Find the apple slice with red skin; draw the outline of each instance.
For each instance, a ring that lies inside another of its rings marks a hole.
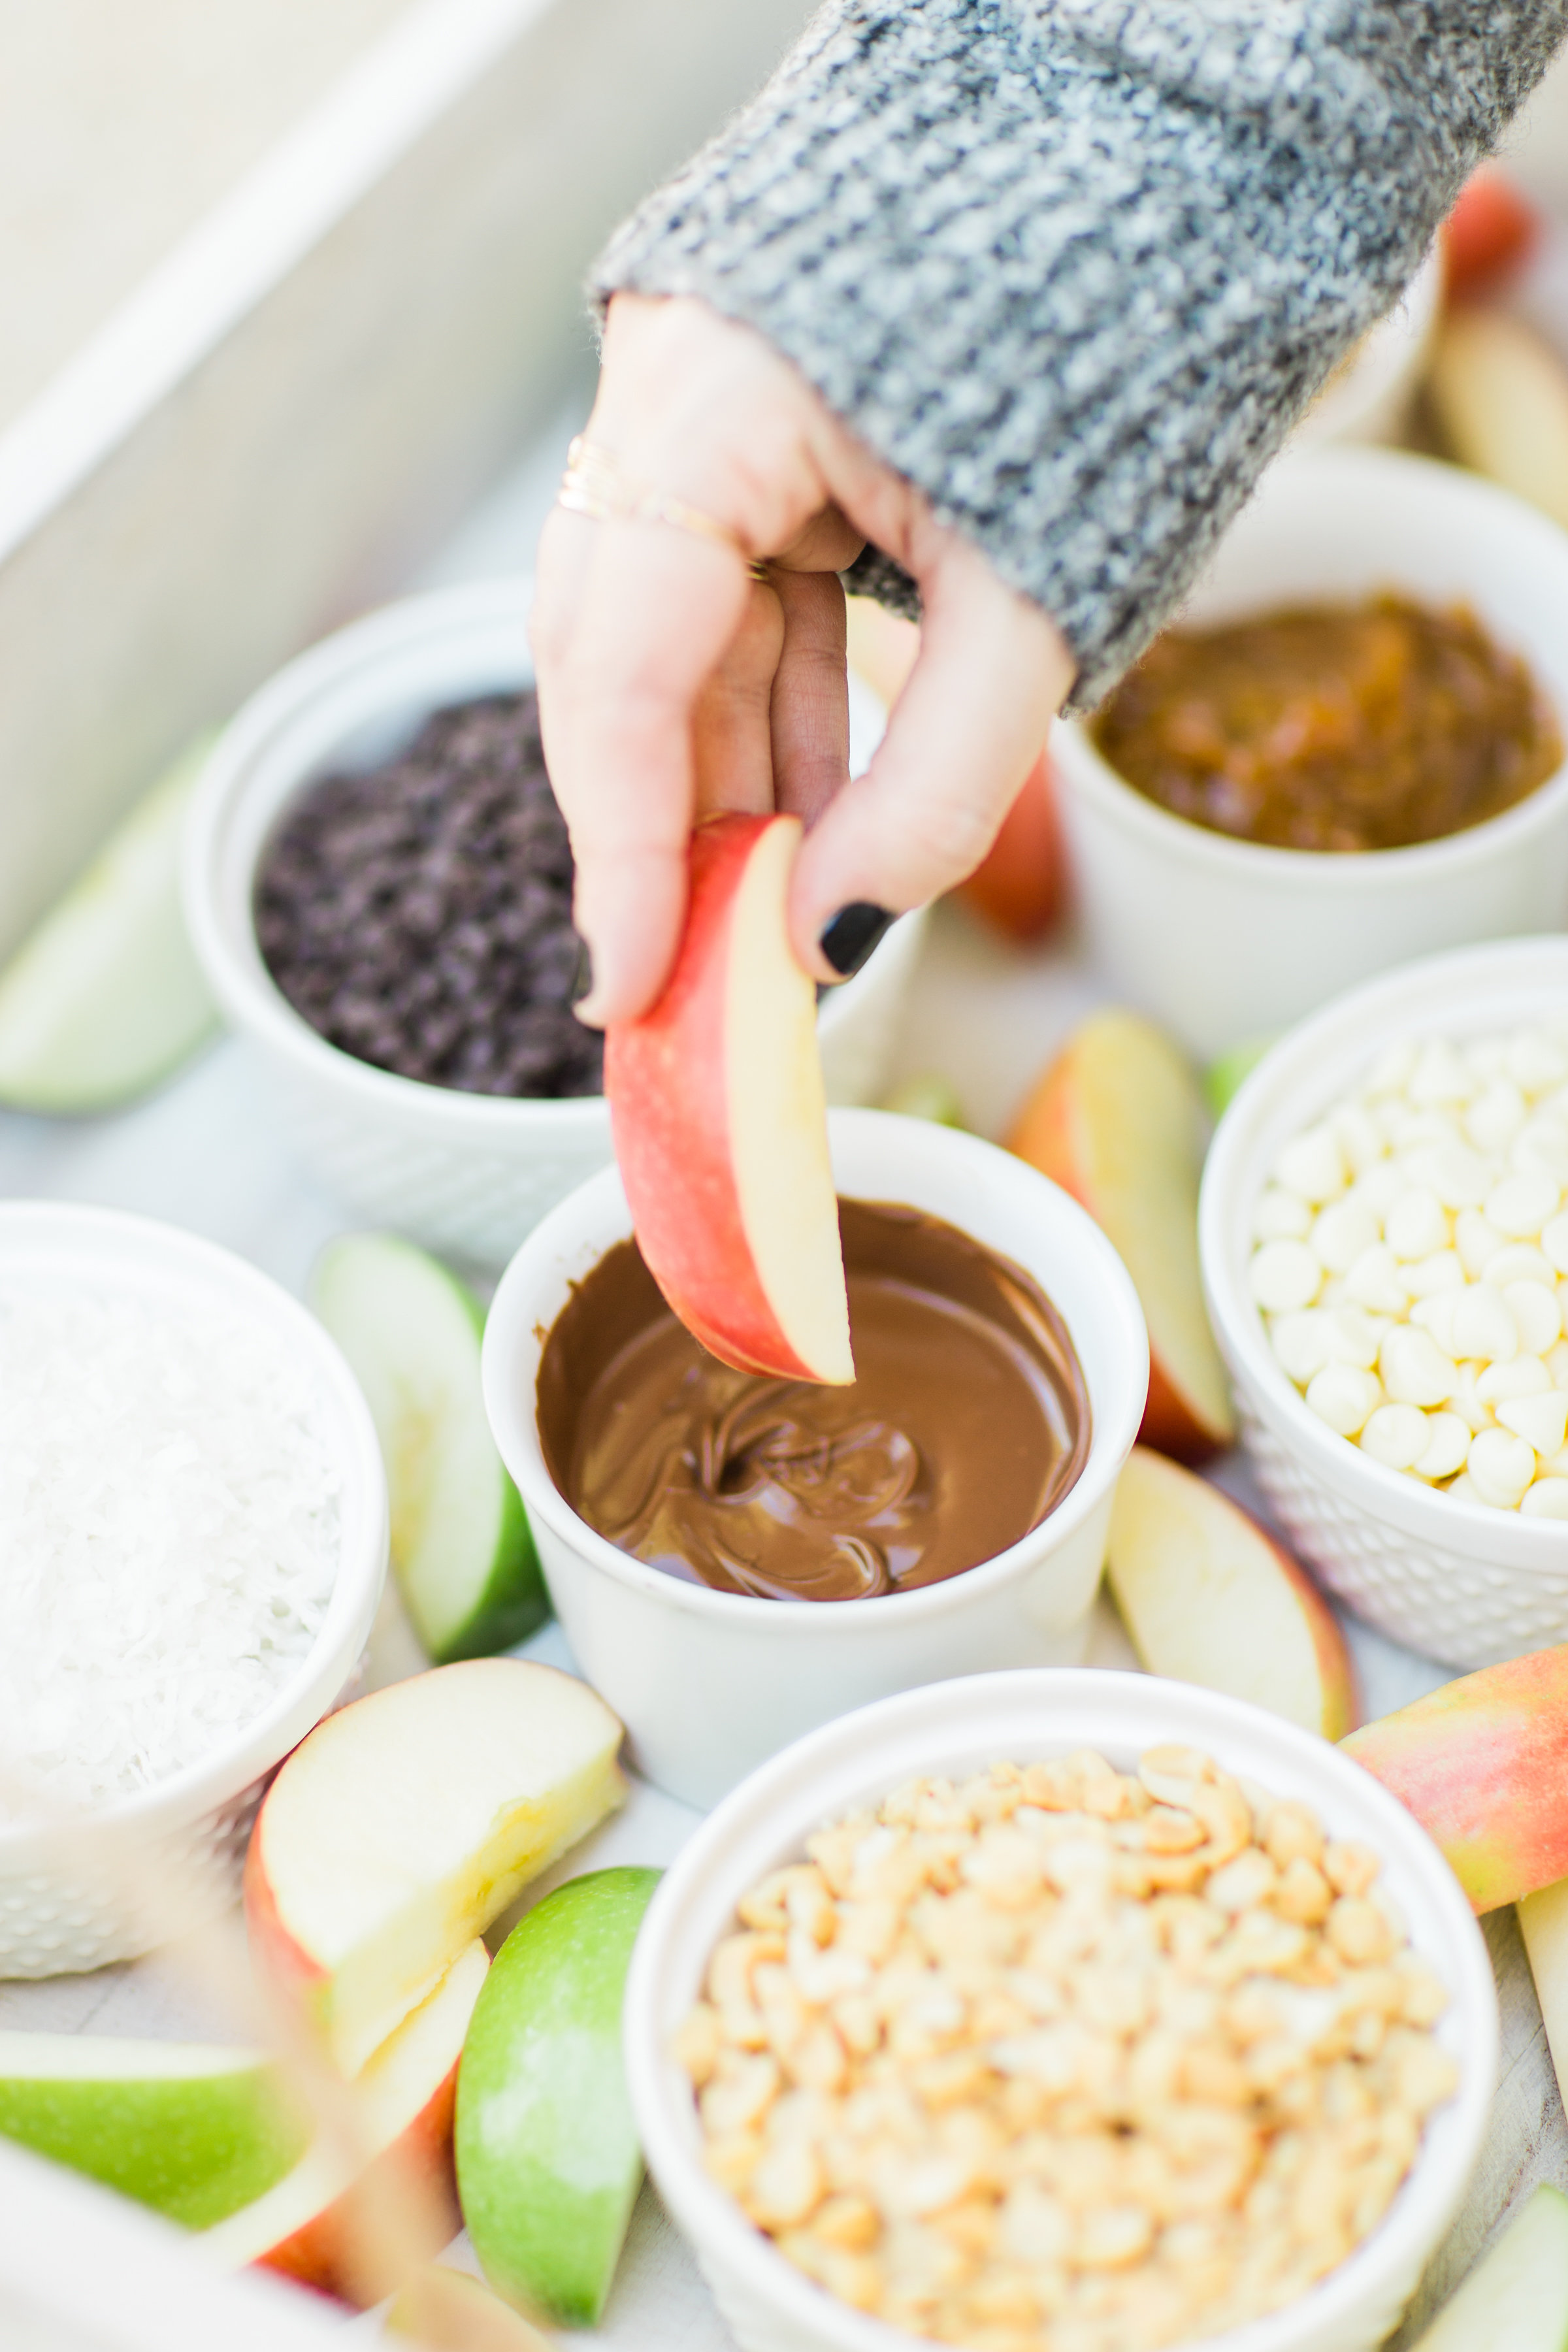
[[[256,1960],[320,2022],[338,2072],[351,2078],[523,1886],[625,1800],[626,1783],[616,1759],[623,1727],[599,1696],[577,1678],[532,1662],[500,1657],[457,1663],[386,1687],[328,1717],[285,1761],[261,1805],[247,1858],[244,1905]]]
[[[352,2099],[360,2160],[319,2137],[289,2173],[260,2198],[200,2235],[203,2249],[225,2269],[258,2264],[361,2305],[369,2305],[448,2242],[460,2225],[453,2176],[452,2133],[458,2065],[468,2024],[489,1966],[486,1947],[477,1939],[464,1950],[431,1994],[382,2046],[344,2095]],[[397,2242],[388,2247],[375,2221],[390,2197],[395,2209]],[[404,2227],[410,2210],[424,2244],[412,2243]]]
[[[1394,1793],[1440,1847],[1478,1913],[1484,1913],[1548,1887],[1568,1874],[1568,1643],[1518,1657],[1454,1680],[1411,1705],[1350,1735],[1343,1750]]]
[[[607,1028],[604,1075],[618,1160],[641,1255],[673,1311],[712,1354],[737,1370],[842,1385],[854,1380],[846,1287],[816,1025],[816,989],[790,949],[785,915],[787,890],[802,828],[796,817],[724,814],[700,824],[691,840],[688,922],[668,985],[645,1016]]]
[[[1131,1276],[1148,1326],[1152,1373],[1141,1435],[1144,1443],[1189,1464],[1203,1460],[1234,1442],[1236,1427],[1225,1370],[1212,1336],[1203,1298],[1197,1247],[1197,1193],[1206,1122],[1198,1084],[1179,1049],[1153,1024],[1126,1008],[1106,1008],[1084,1022],[1028,1097],[1007,1139],[1007,1147],[1072,1194],[1103,1229]]]
[[[1135,1447],[1120,1477],[1112,1511],[1107,1565],[1112,1594],[1142,1663],[1152,1673],[1243,1697],[1331,1740],[1343,1737],[1358,1719],[1358,1698],[1350,1655],[1333,1613],[1300,1566],[1255,1519],[1210,1482],[1145,1447]]]
[[[1065,914],[1071,892],[1068,852],[1058,809],[1053,769],[1047,753],[1042,753],[1006,814],[989,852],[975,871],[957,887],[959,898],[1018,943],[1030,944],[1043,937]]]

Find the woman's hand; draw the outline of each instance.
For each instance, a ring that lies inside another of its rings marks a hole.
[[[1040,611],[999,581],[977,549],[934,520],[919,492],[872,458],[771,344],[698,301],[618,296],[610,307],[600,386],[586,437],[631,481],[700,509],[769,564],[760,583],[737,551],[669,524],[552,511],[541,544],[533,636],[546,752],[576,857],[576,919],[593,954],[594,987],[579,1012],[596,1025],[646,1011],[665,983],[684,922],[688,839],[695,819],[719,809],[795,811],[810,828],[794,876],[790,917],[796,955],[821,980],[845,977],[879,935],[879,918],[921,903],[963,878],[983,859],[1072,681],[1072,659]],[[837,576],[871,540],[917,581],[924,605],[920,656],[869,770],[848,782],[844,597]]]

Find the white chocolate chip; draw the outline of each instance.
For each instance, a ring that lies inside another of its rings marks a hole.
[[[1542,1284],[1550,1291],[1554,1291],[1558,1271],[1537,1244],[1527,1242],[1510,1242],[1490,1258],[1486,1268],[1486,1279],[1496,1288],[1505,1293],[1510,1285],[1522,1280]]]
[[[1436,1291],[1416,1300],[1410,1309],[1409,1321],[1414,1327],[1426,1330],[1448,1357],[1457,1359],[1459,1353],[1453,1336],[1459,1293],[1453,1288]]]
[[[1562,1450],[1568,1429],[1568,1394],[1552,1389],[1545,1393],[1499,1402],[1496,1407],[1498,1423],[1524,1440],[1536,1454],[1550,1459]]]
[[[1423,1107],[1468,1103],[1477,1092],[1477,1076],[1452,1045],[1445,1039],[1435,1039],[1422,1046],[1405,1089],[1411,1101]]]
[[[1493,1227],[1479,1210],[1466,1209],[1459,1212],[1455,1223],[1455,1243],[1468,1278],[1475,1280],[1483,1275],[1491,1257],[1509,1245],[1507,1238]]]
[[[1383,1390],[1373,1374],[1347,1364],[1329,1363],[1315,1375],[1307,1388],[1305,1400],[1310,1409],[1341,1436],[1353,1437],[1383,1400]]]
[[[1478,1207],[1485,1199],[1493,1180],[1493,1164],[1483,1155],[1457,1140],[1423,1143],[1408,1152],[1404,1165],[1411,1181],[1429,1190],[1445,1208],[1456,1211]]]
[[[1432,1191],[1412,1184],[1392,1205],[1384,1221],[1384,1240],[1397,1259],[1409,1262],[1421,1259],[1447,1248],[1450,1239],[1448,1217]]]
[[[1255,1304],[1268,1311],[1281,1312],[1310,1307],[1317,1297],[1322,1280],[1322,1270],[1310,1247],[1304,1242],[1279,1240],[1263,1244],[1253,1256],[1249,1270],[1249,1289]]]
[[[1329,1122],[1353,1177],[1358,1180],[1366,1172],[1381,1162],[1384,1148],[1382,1135],[1376,1123],[1362,1105],[1348,1102],[1333,1114]]]
[[[1319,1206],[1336,1197],[1344,1189],[1349,1172],[1342,1148],[1331,1127],[1321,1125],[1309,1129],[1284,1148],[1275,1162],[1274,1180]]]
[[[1466,1472],[1462,1472],[1443,1490],[1451,1496],[1478,1506],[1483,1504],[1483,1498]]]
[[[1432,1480],[1445,1479],[1464,1467],[1472,1433],[1465,1421],[1455,1412],[1445,1411],[1431,1414],[1426,1421],[1426,1445],[1423,1454],[1410,1465],[1416,1475]]]
[[[1521,1348],[1532,1354],[1542,1355],[1563,1334],[1562,1314],[1554,1286],[1550,1287],[1532,1278],[1510,1282],[1501,1293],[1518,1328]]]
[[[1484,1210],[1490,1223],[1511,1239],[1533,1240],[1558,1209],[1562,1189],[1552,1178],[1538,1171],[1507,1175],[1489,1191]]]
[[[1443,1248],[1426,1257],[1401,1265],[1399,1271],[1399,1279],[1405,1291],[1414,1300],[1447,1292],[1458,1293],[1465,1286],[1464,1270],[1456,1251]]]
[[[1379,1366],[1385,1392],[1392,1401],[1423,1406],[1433,1406],[1444,1403],[1455,1387],[1456,1365],[1427,1333],[1411,1326],[1395,1326],[1385,1333],[1380,1349]]]
[[[1413,1469],[1427,1450],[1429,1427],[1426,1414],[1415,1405],[1396,1402],[1384,1405],[1370,1415],[1359,1436],[1362,1449],[1389,1468],[1402,1472]],[[1564,1411],[1568,1414],[1568,1400],[1564,1400]]]
[[[1347,1362],[1368,1370],[1375,1364],[1384,1332],[1390,1328],[1388,1318],[1371,1315],[1357,1307],[1341,1304],[1326,1313],[1328,1360]]]
[[[1535,1096],[1563,1084],[1568,1076],[1568,1058],[1558,1045],[1541,1028],[1530,1028],[1518,1033],[1510,1042],[1507,1053],[1507,1070],[1526,1095]]]
[[[1320,1212],[1310,1232],[1310,1246],[1321,1264],[1331,1274],[1345,1274],[1364,1251],[1379,1242],[1379,1222],[1366,1206],[1347,1196],[1333,1202]]]
[[[1377,1242],[1360,1255],[1345,1274],[1345,1298],[1350,1302],[1373,1311],[1396,1314],[1405,1311],[1409,1297],[1399,1276],[1398,1262],[1386,1243]]]
[[[1304,1387],[1322,1366],[1334,1359],[1330,1316],[1321,1309],[1310,1308],[1278,1315],[1269,1325],[1269,1339],[1275,1357],[1287,1375],[1298,1387]]]
[[[1467,1108],[1464,1122],[1468,1136],[1479,1152],[1499,1153],[1506,1151],[1526,1122],[1528,1108],[1522,1092],[1511,1078],[1501,1075],[1489,1082]]]
[[[1508,1154],[1510,1167],[1520,1174],[1537,1174],[1560,1187],[1568,1182],[1568,1123],[1558,1116],[1542,1114],[1531,1119],[1515,1140]]]
[[[1503,1401],[1547,1393],[1553,1388],[1550,1374],[1542,1360],[1532,1356],[1517,1356],[1506,1362],[1491,1364],[1479,1373],[1475,1383],[1479,1400],[1494,1407]]]
[[[1510,1360],[1518,1351],[1518,1330],[1512,1315],[1502,1296],[1484,1281],[1472,1284],[1458,1296],[1454,1320],[1455,1343],[1459,1356],[1490,1362]]]
[[[1540,1238],[1540,1244],[1542,1252],[1559,1274],[1568,1274],[1568,1213],[1561,1213],[1543,1226]]]
[[[1493,1409],[1478,1393],[1479,1374],[1476,1364],[1471,1362],[1459,1366],[1453,1389],[1447,1402],[1448,1411],[1465,1421],[1472,1433],[1494,1425]]]
[[[1401,1041],[1384,1048],[1380,1054],[1364,1083],[1363,1090],[1368,1099],[1402,1095],[1416,1063],[1418,1050],[1414,1041]]]
[[[1401,1171],[1391,1160],[1384,1158],[1359,1176],[1352,1188],[1351,1196],[1372,1212],[1381,1224],[1390,1207],[1405,1188],[1405,1181]]]
[[[1536,1452],[1526,1441],[1503,1428],[1479,1432],[1471,1441],[1467,1461],[1467,1473],[1480,1499],[1499,1508],[1514,1508],[1535,1475]]]
[[[1253,1232],[1255,1240],[1261,1242],[1279,1239],[1304,1240],[1312,1229],[1313,1213],[1309,1203],[1299,1195],[1278,1185],[1270,1185],[1261,1193],[1254,1217]]]
[[[1568,1478],[1553,1476],[1536,1480],[1521,1496],[1519,1507],[1522,1515],[1568,1520]]]

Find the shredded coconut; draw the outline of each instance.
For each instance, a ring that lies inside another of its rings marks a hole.
[[[271,1329],[215,1298],[0,1286],[0,1772],[68,1802],[89,1804],[138,1790],[197,1760],[263,1712],[306,1656],[325,1617],[339,1559],[339,1475],[322,1434],[322,1410],[311,1378]]]

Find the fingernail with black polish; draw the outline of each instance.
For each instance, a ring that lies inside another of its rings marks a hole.
[[[819,945],[824,957],[843,978],[849,978],[862,968],[895,919],[890,911],[870,902],[853,902],[841,908],[820,933]]]

